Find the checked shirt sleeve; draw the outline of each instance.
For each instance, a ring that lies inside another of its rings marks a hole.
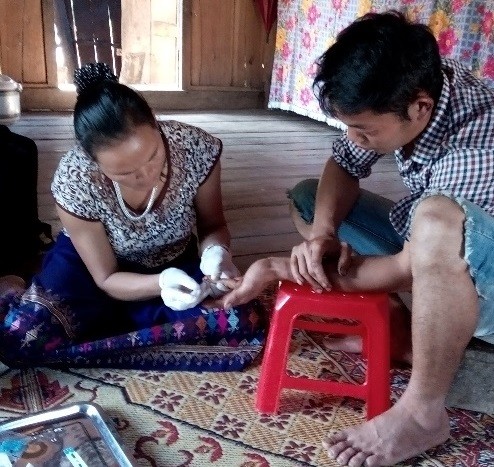
[[[371,174],[371,166],[379,159],[380,155],[374,151],[370,151],[360,148],[350,141],[345,134],[333,143],[333,157],[336,163],[352,176],[359,179],[367,177]]]

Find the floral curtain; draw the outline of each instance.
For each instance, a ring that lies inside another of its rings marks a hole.
[[[370,11],[380,12],[391,9],[400,10],[413,20],[428,24],[437,38],[441,53],[445,57],[455,58],[471,68],[476,75],[484,79],[494,89],[494,0],[484,0],[278,0],[277,39],[268,107],[290,110],[341,128],[341,122],[325,117],[320,110],[312,89],[312,82],[315,72],[315,60],[334,42],[338,32],[360,16]]]

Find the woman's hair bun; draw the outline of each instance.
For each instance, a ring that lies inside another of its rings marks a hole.
[[[86,89],[104,81],[107,80],[118,82],[117,76],[113,73],[110,67],[105,63],[89,63],[74,71],[74,83],[76,87],[77,94],[79,94]]]

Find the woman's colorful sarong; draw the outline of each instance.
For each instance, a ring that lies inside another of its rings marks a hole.
[[[261,351],[267,325],[267,314],[258,300],[229,309],[209,309],[199,306],[183,311],[174,311],[164,305],[161,298],[139,301],[126,302],[113,299],[98,288],[68,237],[62,233],[58,236],[55,246],[47,253],[41,272],[35,276],[31,285],[22,295],[12,293],[0,299],[0,360],[12,367],[39,366],[62,367],[104,367],[148,370],[225,371],[239,371],[246,367]],[[180,257],[154,270],[145,270],[132,264],[120,264],[120,270],[145,273],[158,273],[168,267],[178,267],[200,282],[202,278],[195,241],[191,241],[187,249]]]

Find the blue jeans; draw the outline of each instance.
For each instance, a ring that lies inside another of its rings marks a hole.
[[[403,249],[404,240],[394,229],[389,219],[389,212],[394,203],[388,199],[362,189],[356,203],[340,227],[338,233],[340,239],[349,243],[356,252],[363,255],[383,255],[396,254]],[[287,193],[302,219],[308,224],[312,224],[314,217],[315,198],[318,184],[318,179],[308,179],[299,183]]]
[[[463,209],[466,217],[464,234],[465,246],[465,260],[469,267],[469,272],[478,293],[480,314],[477,328],[473,336],[494,344],[494,218],[478,206],[462,198],[452,197],[446,193],[432,193],[450,197]],[[350,212],[340,227],[338,233],[340,239],[349,243],[356,252],[365,255],[383,255],[396,254],[403,248],[404,240],[394,229],[389,220],[389,212],[394,203],[388,199],[365,190],[361,190],[360,196]],[[299,183],[287,193],[302,219],[308,224],[313,223],[315,201],[318,179],[308,179]]]

